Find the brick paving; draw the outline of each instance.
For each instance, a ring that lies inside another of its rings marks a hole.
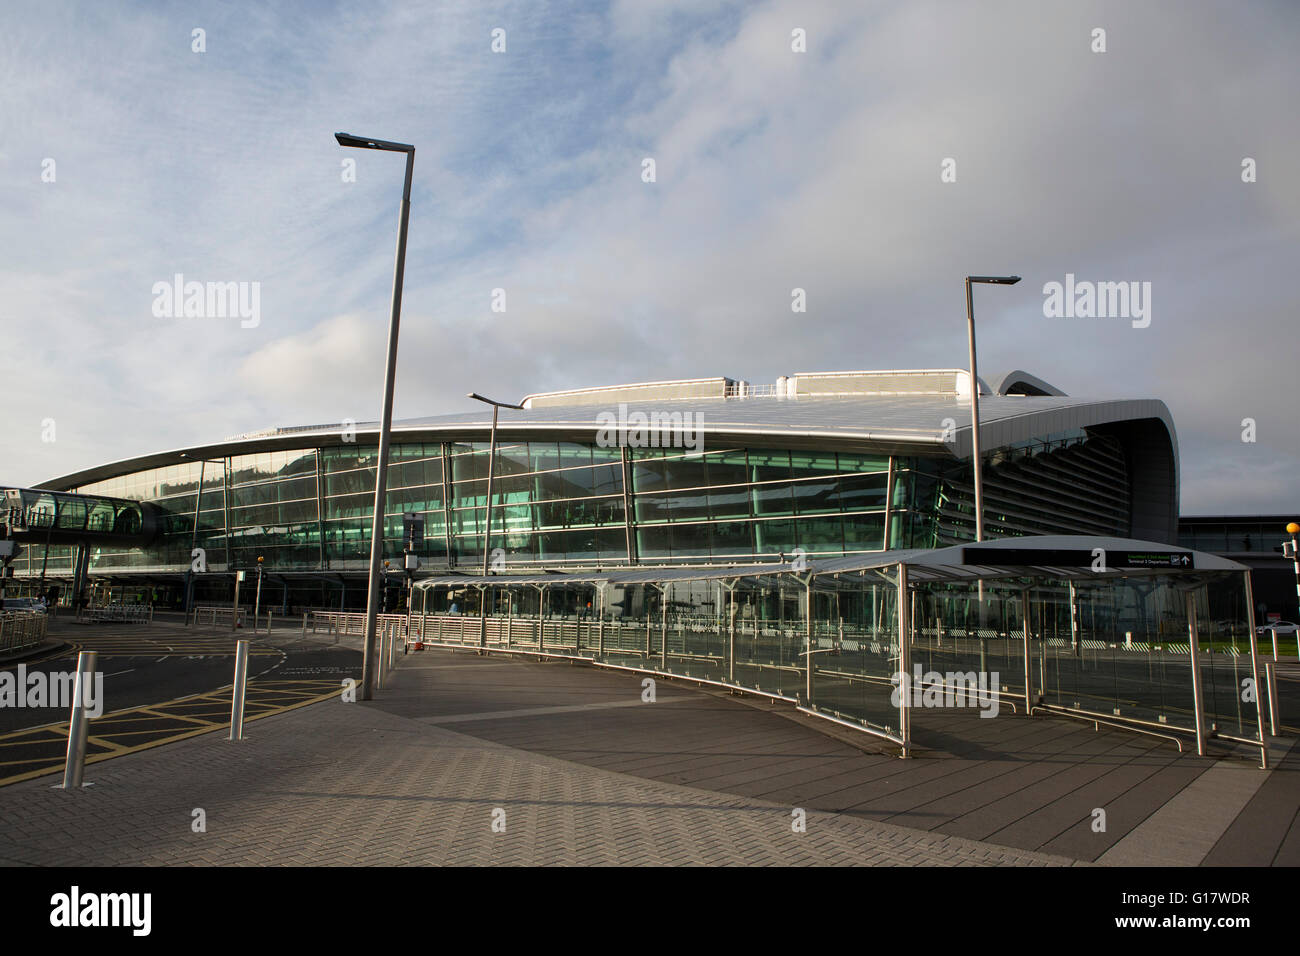
[[[689,865],[1061,865],[1073,860],[809,809],[806,833],[792,832],[792,806],[642,779],[505,746],[371,705],[332,700],[250,724],[246,741],[233,744],[217,733],[94,765],[86,773],[94,785],[74,794],[52,788],[53,776],[0,789],[0,862],[10,865]],[[194,809],[206,813],[206,832],[193,832]],[[493,832],[493,812],[504,810],[504,832]]]
[[[55,775],[0,789],[0,863],[15,865],[557,865],[1050,865],[1161,860],[1169,865],[1294,863],[1300,844],[1300,757],[1278,748],[1276,770],[1263,775],[1242,757],[1204,760],[1155,739],[1064,720],[922,714],[916,725],[935,748],[901,762],[885,742],[793,712],[788,706],[661,680],[655,704],[641,703],[641,676],[568,664],[433,650],[404,658],[376,701],[359,705],[332,700],[248,724],[249,739],[233,745],[219,732],[89,766],[86,777],[97,785],[75,794],[53,789]],[[1109,832],[1094,832],[1090,812],[1100,805],[1109,814]],[[794,807],[806,811],[807,833],[791,831]],[[196,807],[206,813],[206,833],[191,829]],[[493,832],[493,811],[504,811],[504,832]]]

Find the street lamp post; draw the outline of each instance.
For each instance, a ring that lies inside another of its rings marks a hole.
[[[341,146],[406,153],[405,177],[399,215],[399,225],[391,306],[382,417],[379,440],[375,495],[373,512],[367,607],[363,643],[363,700],[371,700],[373,696],[375,670],[373,657],[378,608],[383,541],[384,516],[395,374],[414,157],[415,147],[411,145],[365,138],[343,133],[335,133],[336,140]]]
[[[1020,281],[1020,276],[967,276],[965,282],[968,325],[968,335],[972,416],[972,446],[975,522],[975,541],[983,541],[983,505],[978,382],[972,286],[975,283],[1013,285]]]
[[[495,448],[499,408],[505,407],[517,410],[523,409],[523,405],[495,401],[475,393],[469,393],[468,397],[493,406],[493,415],[490,433],[489,452],[489,465],[487,478],[483,562],[484,585],[481,591],[480,607],[481,611],[480,632],[480,653],[486,646],[487,587],[486,583],[490,565],[490,545],[492,490],[494,474]]]
[[[1020,281],[1020,276],[966,276],[965,283],[967,312],[972,420],[972,448],[975,522],[975,542],[983,542],[983,500],[979,405],[979,381],[977,371],[976,348],[972,287],[974,283],[1012,285]],[[982,578],[978,584],[978,599],[980,631],[980,662],[981,672],[986,672],[986,644],[983,631],[987,610],[985,604],[984,584]]]
[[[253,629],[255,636],[257,632],[260,610],[260,599],[262,587],[264,558],[263,556],[258,556],[257,561],[257,568],[258,574],[256,590],[255,603],[253,622]]]
[[[1298,608],[1300,608],[1300,551],[1297,547],[1297,535],[1300,531],[1300,524],[1293,522],[1289,522],[1285,529],[1291,536],[1289,556],[1293,559],[1293,564],[1295,572]],[[1284,544],[1284,554],[1286,554],[1286,548]],[[1296,634],[1300,638],[1300,630]]]
[[[184,602],[184,609],[188,626],[193,603],[194,579],[194,552],[197,547],[197,536],[199,528],[201,500],[202,496],[206,463],[221,463],[223,467],[223,483],[225,479],[224,468],[226,463],[224,459],[200,459],[200,473],[193,516],[190,557],[190,565],[186,572]],[[223,527],[223,533],[229,550],[229,530]],[[185,452],[181,452],[180,457],[194,460]]]

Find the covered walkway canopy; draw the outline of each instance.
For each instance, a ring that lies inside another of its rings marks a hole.
[[[1263,716],[1252,689],[1260,686],[1249,569],[1216,555],[1135,539],[1064,535],[1012,538],[933,550],[908,550],[734,567],[644,567],[595,572],[432,576],[417,580],[412,604],[426,642],[559,657],[708,682],[791,701],[800,709],[896,741],[903,754],[925,744],[925,716],[929,707],[979,707],[981,712],[1060,712],[1172,738],[1193,737],[1201,753],[1212,739],[1264,747]]]

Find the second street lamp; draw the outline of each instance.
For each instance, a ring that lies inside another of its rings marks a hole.
[[[971,399],[972,409],[972,447],[975,523],[975,541],[983,541],[983,514],[979,403],[979,389],[977,369],[972,287],[974,283],[1013,285],[1020,281],[1020,276],[967,276],[965,281],[967,309]]]
[[[257,567],[258,575],[256,589],[255,605],[253,619],[253,631],[255,636],[258,630],[258,624],[260,612],[260,600],[262,588],[264,561],[264,556],[257,556]],[[268,626],[268,635],[269,633],[269,624]]]
[[[480,608],[481,612],[480,631],[480,654],[486,646],[487,586],[486,582],[490,566],[490,543],[492,492],[494,469],[496,436],[499,408],[503,407],[519,410],[523,409],[523,405],[495,401],[475,393],[469,393],[468,397],[493,406],[493,413],[489,445],[488,468],[485,509],[483,572],[484,582],[481,589]]]
[[[363,643],[363,700],[372,700],[375,677],[375,663],[373,659],[380,586],[385,504],[395,374],[414,157],[415,149],[413,145],[364,138],[345,133],[335,133],[339,146],[401,152],[406,154],[405,178],[399,213],[399,227],[392,293],[382,417],[379,438],[372,529],[367,606]]]
[[[1291,536],[1289,555],[1292,559],[1295,572],[1298,614],[1300,614],[1300,549],[1296,534],[1300,534],[1300,523],[1294,522],[1288,522],[1285,528],[1286,532]],[[1284,556],[1289,554],[1284,544]],[[1300,640],[1300,631],[1296,631],[1296,635]],[[1298,645],[1298,657],[1300,657],[1300,645]],[[1299,615],[1296,620],[1300,620]]]
[[[972,416],[972,450],[975,522],[975,540],[980,543],[983,539],[983,507],[979,404],[979,382],[977,367],[972,285],[976,283],[990,284],[1013,285],[1020,281],[1020,276],[967,276],[965,281],[968,327],[968,335]],[[987,610],[985,603],[984,581],[979,580],[977,594],[980,631],[980,673],[987,673],[987,650],[984,632]]]

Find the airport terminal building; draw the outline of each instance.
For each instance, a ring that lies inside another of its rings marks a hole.
[[[501,409],[492,470],[491,569],[496,573],[597,571],[628,567],[746,565],[949,545],[974,540],[970,380],[963,370],[801,373],[761,386],[725,377],[592,388],[530,395],[521,410]],[[377,457],[377,422],[272,429],[92,467],[27,489],[8,489],[10,510],[26,531],[23,553],[13,562],[15,578],[72,584],[79,564],[89,586],[129,600],[142,595],[162,606],[180,607],[194,547],[203,549],[207,574],[196,576],[196,601],[229,601],[232,572],[265,565],[268,604],[288,608],[363,608]],[[1041,534],[1084,534],[1173,543],[1178,535],[1178,456],[1174,425],[1163,401],[1073,398],[1027,372],[1016,371],[979,383],[986,539]],[[492,410],[477,405],[467,413],[395,422],[388,480],[384,555],[401,569],[406,515],[421,519],[420,574],[481,574]]]
[[[1249,567],[1235,560],[1178,546],[1178,455],[1173,425],[1162,401],[1077,399],[1022,371],[979,383],[985,543],[974,542],[970,378],[959,370],[803,373],[761,387],[725,377],[540,393],[501,413],[494,441],[490,411],[402,421],[394,426],[385,514],[386,609],[376,656],[380,685],[398,642],[572,661],[706,683],[772,698],[888,740],[904,755],[977,732],[967,721],[1011,710],[1074,716],[1167,738],[1250,746],[1267,762],[1262,710],[1239,692],[1244,680],[1260,681]],[[378,438],[375,425],[283,428],[107,464],[46,482],[42,489],[7,489],[7,530],[25,546],[15,565],[22,587],[60,586],[99,605],[144,602],[180,609],[188,586],[210,622],[231,606],[237,574],[262,566],[260,609],[332,634],[360,632],[366,600]],[[404,553],[411,543],[421,563],[414,580],[403,581]],[[205,566],[191,574],[196,548]]]

